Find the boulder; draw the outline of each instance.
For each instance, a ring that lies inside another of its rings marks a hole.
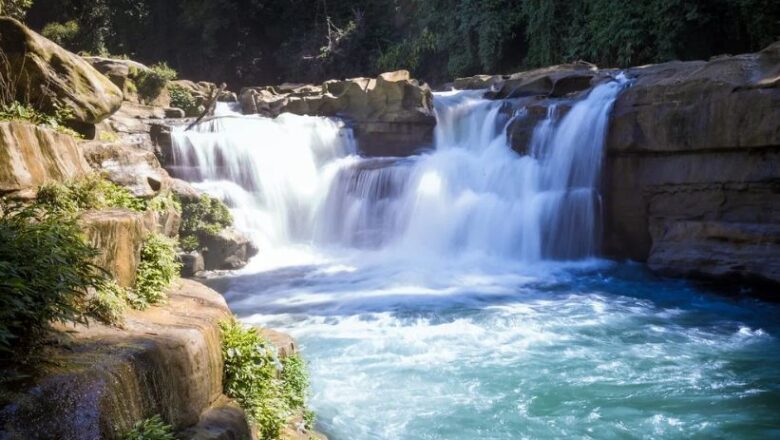
[[[181,433],[176,437],[182,440],[247,440],[256,438],[250,425],[246,414],[242,408],[233,400],[223,396],[201,415],[197,424]]]
[[[112,275],[120,286],[127,287],[133,287],[136,279],[136,272],[140,259],[140,252],[148,230],[143,214],[124,209],[112,209],[99,211],[90,211],[83,214],[79,220],[88,242],[99,250],[100,254],[96,257],[95,264]]]
[[[53,130],[21,122],[0,122],[0,193],[16,192],[35,188],[49,181],[60,181],[86,175],[91,171],[74,138],[70,136],[58,133]]]
[[[513,74],[501,82],[497,90],[486,93],[486,97],[493,99],[507,99],[533,96],[560,97],[590,89],[594,83],[604,78],[609,74],[599,71],[593,64],[582,62],[552,66]]]
[[[138,62],[131,60],[92,56],[82,57],[101,73],[109,78],[123,93],[123,100],[139,102],[139,100],[133,79],[140,71],[149,71],[148,67]]]
[[[59,107],[69,108],[72,112],[72,121],[85,124],[95,124],[106,118],[118,109],[122,100],[122,91],[108,79],[80,57],[69,52],[26,27],[18,21],[8,17],[0,17],[0,47],[7,57],[7,69],[2,74],[12,76],[11,80],[17,85],[16,98],[35,103],[45,112],[52,113]]]
[[[103,173],[109,180],[128,189],[137,197],[151,197],[170,186],[168,173],[162,168],[156,156],[151,152],[139,148],[135,145],[118,142],[108,142],[92,141],[83,143],[80,146],[84,156],[91,166],[96,170]]]
[[[452,85],[455,89],[462,90],[467,90],[490,89],[496,86],[500,86],[506,80],[511,77],[507,75],[476,75],[474,76],[455,79]]]
[[[201,193],[193,187],[187,182],[180,179],[173,178],[171,181],[171,185],[170,190],[183,202],[196,202],[200,199]]]
[[[198,239],[204,248],[203,255],[206,270],[210,270],[237,269],[245,266],[250,258],[258,253],[257,249],[245,235],[232,228],[225,228],[217,234],[204,234]]]
[[[191,252],[181,252],[178,256],[180,262],[182,263],[181,276],[187,278],[195,277],[196,276],[205,270],[205,265],[203,255],[197,251],[193,251]]]
[[[224,402],[222,378],[223,372],[219,322],[231,317],[222,295],[194,281],[181,280],[168,291],[168,300],[165,304],[142,311],[128,311],[123,330],[93,322],[88,325],[60,325],[60,329],[67,332],[68,343],[47,348],[48,367],[11,392],[5,392],[0,401],[0,438],[11,440],[57,439],[62,440],[120,440],[139,421],[158,414],[177,431],[184,431],[209,417],[210,409],[217,408]]]
[[[715,58],[709,61],[675,62],[629,69],[627,73],[635,81],[616,101],[610,123],[604,172],[605,218],[605,252],[612,257],[647,260],[652,268],[665,273],[715,277],[734,276],[778,282],[778,269],[770,255],[778,254],[780,215],[780,114],[780,42],[759,53]]]
[[[268,328],[258,327],[259,333],[269,342],[274,346],[280,359],[282,359],[297,354],[297,344],[293,338],[288,334],[271,329]]]
[[[240,100],[244,113],[257,113],[272,117],[284,112],[306,115],[343,117],[351,124],[361,152],[370,156],[402,156],[411,154],[420,148],[431,145],[435,118],[433,114],[432,94],[428,86],[410,78],[408,71],[387,72],[375,78],[358,78],[327,81],[320,86],[283,84],[275,87],[247,88],[242,90]]]

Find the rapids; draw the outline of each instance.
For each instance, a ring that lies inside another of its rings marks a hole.
[[[512,119],[528,116],[517,102],[482,100],[480,91],[437,92],[435,145],[410,158],[362,158],[349,128],[341,120],[284,114],[275,119],[239,115],[223,104],[216,119],[199,125],[194,131],[174,133],[175,175],[228,202],[239,228],[250,235],[261,251],[244,270],[212,281],[244,321],[284,329],[298,339],[312,374],[311,406],[318,414],[318,427],[333,440],[374,439],[663,438],[764,438],[780,435],[776,414],[780,411],[778,308],[758,301],[723,298],[681,281],[658,279],[638,265],[597,260],[601,210],[598,189],[603,144],[611,105],[627,81],[622,77],[594,88],[564,113],[554,106],[535,130],[527,156],[510,150],[505,130]]]

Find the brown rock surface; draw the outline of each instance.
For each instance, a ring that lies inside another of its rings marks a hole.
[[[122,209],[113,209],[100,211],[88,211],[79,218],[88,242],[101,251],[96,260],[96,264],[110,273],[115,277],[119,285],[125,287],[132,287],[135,283],[137,267],[140,261],[140,253],[142,245],[148,231],[148,227],[145,223],[144,214]]]
[[[250,114],[257,113],[273,117],[284,112],[306,115],[343,117],[350,121],[360,148],[364,154],[399,156],[411,154],[418,148],[427,146],[431,143],[435,118],[433,114],[432,95],[428,86],[411,79],[408,71],[398,71],[383,74],[376,78],[358,78],[327,81],[320,86],[284,84],[276,87],[246,88],[241,92],[240,100],[244,113]]]
[[[11,440],[57,439],[62,440],[118,440],[136,421],[159,414],[178,431],[194,425],[202,419],[201,414],[222,399],[222,359],[218,322],[229,317],[229,312],[223,298],[211,289],[192,281],[182,280],[169,291],[169,300],[164,306],[151,308],[143,312],[129,311],[124,330],[96,324],[62,328],[69,331],[70,341],[68,345],[50,349],[48,356],[53,362],[48,370],[31,379],[29,385],[18,391],[3,395],[0,411],[0,438]]]
[[[81,153],[74,138],[70,136],[58,133],[52,130],[21,122],[0,122],[0,193],[13,192],[31,188],[36,188],[46,182],[54,180],[59,181],[84,175],[90,172],[90,168]]]
[[[647,260],[651,268],[676,275],[732,276],[780,282],[780,269],[774,261],[780,253],[780,76],[780,42],[759,53],[717,58],[707,62],[675,62],[630,69],[628,73],[636,78],[634,84],[620,95],[615,104],[608,137],[605,171],[605,251],[612,256]]]
[[[33,102],[52,115],[58,106],[70,108],[73,113],[73,121],[88,124],[94,124],[100,122],[118,109],[122,100],[122,93],[108,78],[97,71],[86,61],[34,32],[19,22],[9,17],[0,17],[0,46],[7,56],[9,69],[2,74],[10,73],[17,78],[11,78],[17,85],[16,95],[19,100],[29,98],[29,102]]]
[[[82,143],[80,147],[86,159],[93,168],[104,173],[109,180],[130,190],[137,197],[151,197],[161,190],[167,189],[170,185],[168,173],[162,168],[157,158],[152,152],[141,149],[136,145],[119,142],[110,142],[93,141]]]

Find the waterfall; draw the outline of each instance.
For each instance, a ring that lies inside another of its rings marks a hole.
[[[481,91],[458,91],[435,93],[434,102],[437,121],[434,151],[407,158],[360,158],[350,129],[338,119],[284,114],[274,119],[240,115],[223,103],[218,110],[219,117],[197,126],[193,131],[174,131],[172,174],[194,183],[198,188],[227,201],[236,219],[236,226],[249,233],[261,249],[299,245],[327,248],[383,250],[412,258],[422,256],[441,257],[458,253],[482,254],[531,262],[543,259],[574,259],[595,255],[598,241],[600,204],[598,180],[609,111],[625,81],[621,78],[596,87],[561,117],[557,107],[550,106],[547,118],[536,126],[527,155],[521,156],[508,146],[507,129],[514,119],[530,117],[518,102],[483,100]]]

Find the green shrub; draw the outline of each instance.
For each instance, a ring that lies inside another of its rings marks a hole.
[[[128,294],[127,290],[117,284],[115,280],[111,279],[106,279],[93,293],[88,299],[85,310],[87,314],[108,325],[121,326],[124,324],[124,314],[127,309],[128,301]]]
[[[277,439],[286,422],[296,412],[301,410],[308,427],[313,423],[313,413],[305,409],[305,397],[308,386],[308,378],[304,363],[300,357],[294,356],[289,357],[280,362],[273,346],[261,336],[255,328],[244,326],[234,318],[220,323],[224,364],[224,394],[237,400],[256,424],[263,439]]]
[[[172,427],[164,422],[158,414],[152,417],[136,423],[131,430],[123,436],[123,440],[175,440]]]
[[[175,210],[176,212],[181,213],[182,209],[181,205],[171,191],[162,191],[146,203],[146,209],[155,211],[159,213],[164,213],[171,209]]]
[[[69,321],[83,322],[83,303],[90,289],[98,289],[102,284],[103,277],[92,261],[98,252],[86,243],[79,227],[72,217],[42,210],[35,206],[23,207],[2,202],[0,208],[0,351],[22,350],[34,344],[49,328],[52,321],[64,322]]]
[[[36,203],[40,206],[51,211],[69,213],[73,214],[83,210],[115,208],[124,208],[139,212],[146,210],[147,206],[145,201],[132,195],[130,191],[107,180],[97,173],[88,176],[67,181],[63,183],[54,182],[43,185],[38,192]]]
[[[65,122],[72,118],[72,110],[66,107],[61,107],[57,109],[54,115],[50,115],[40,112],[30,105],[22,103],[18,101],[13,101],[0,107],[0,121],[20,121],[46,127],[56,131],[79,139],[84,136],[66,126]]]
[[[147,70],[140,71],[135,75],[134,79],[137,89],[139,95],[145,102],[149,103],[158,98],[169,81],[175,80],[178,73],[163,62],[153,65]]]
[[[168,89],[171,99],[171,106],[182,109],[185,112],[186,116],[197,116],[202,112],[202,108],[198,106],[197,101],[190,91],[185,88],[175,84],[168,85]]]
[[[179,232],[180,236],[180,242],[183,249],[188,250],[203,249],[202,240],[206,237],[217,234],[223,229],[232,225],[233,221],[232,215],[226,205],[220,200],[204,194],[196,201],[182,201],[182,221]]]
[[[41,32],[43,36],[61,46],[70,47],[78,35],[80,30],[79,23],[75,20],[71,20],[63,23],[53,22],[45,25]]]
[[[177,277],[180,272],[181,265],[177,260],[176,246],[173,240],[160,234],[154,233],[148,236],[144,243],[141,253],[141,260],[138,267],[136,280],[135,291],[139,298],[138,304],[143,308],[143,303],[155,305],[165,300],[165,291]]]

